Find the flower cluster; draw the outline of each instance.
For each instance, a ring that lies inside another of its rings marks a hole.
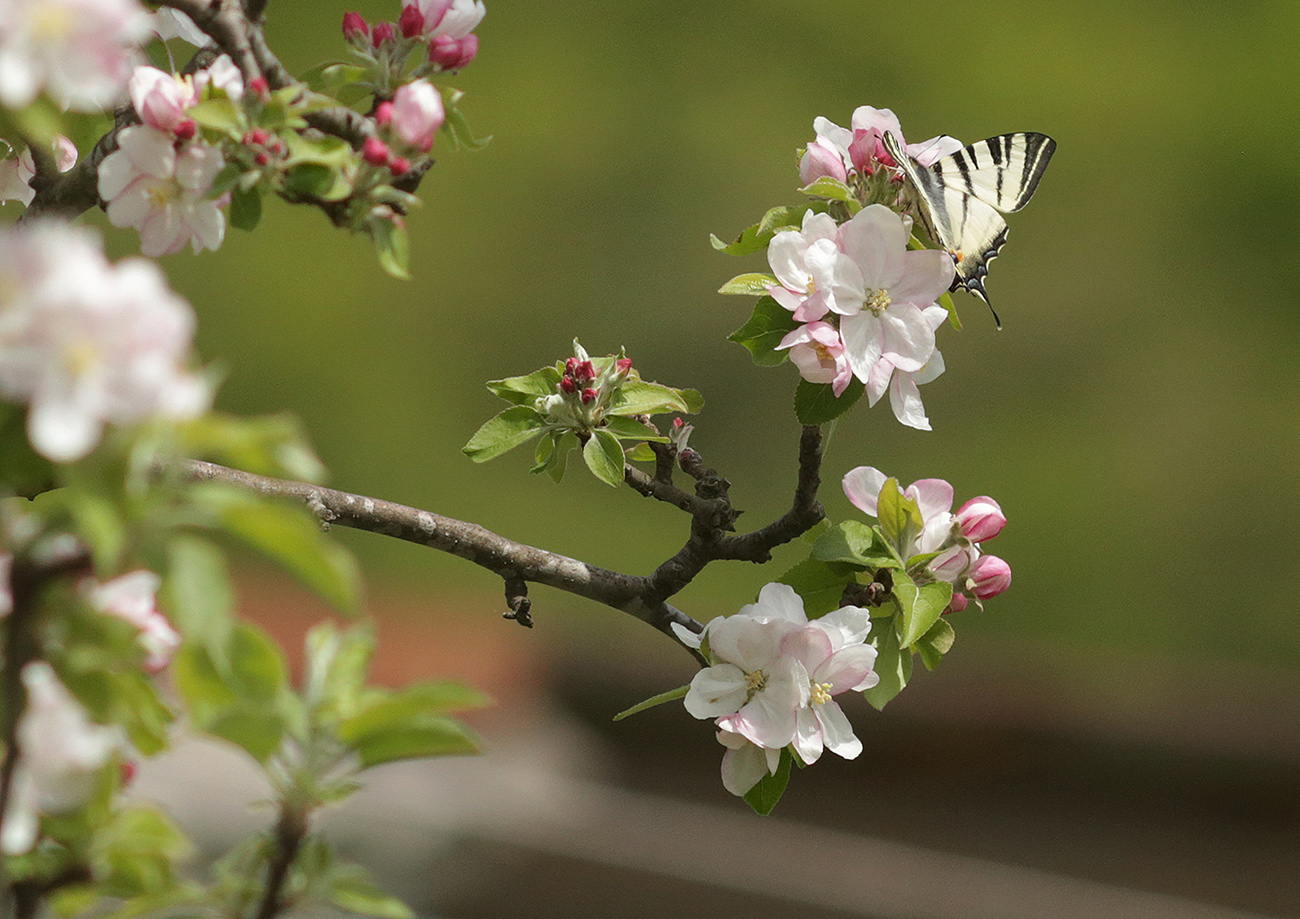
[[[756,603],[745,606],[736,615],[711,620],[700,636],[674,625],[681,641],[704,652],[710,664],[696,675],[685,698],[685,707],[696,719],[715,719],[719,741],[727,748],[722,765],[723,785],[733,794],[744,795],[768,774],[775,774],[782,750],[789,747],[804,764],[812,764],[826,749],[849,760],[857,757],[864,749],[834,697],[846,691],[869,689],[880,680],[873,668],[877,651],[865,642],[871,627],[868,610],[848,605],[810,622],[799,595],[788,585],[772,583],[762,588]]]
[[[75,461],[98,444],[104,424],[131,425],[154,417],[189,418],[205,411],[210,397],[208,383],[185,368],[195,321],[189,305],[170,291],[156,264],[134,258],[112,265],[105,258],[97,237],[89,230],[51,221],[0,232],[0,398],[29,404],[28,431],[33,448],[53,461]]]
[[[575,355],[567,359],[555,392],[537,399],[535,409],[553,425],[584,433],[600,426],[607,411],[632,371],[632,360],[622,351],[616,359],[604,361],[603,369],[598,369],[583,347],[575,340]]]
[[[362,151],[363,159],[374,167],[386,167],[397,178],[411,169],[411,155],[427,154],[433,145],[436,134],[445,121],[446,113],[441,94],[433,85],[422,79],[405,84],[397,89],[392,100],[380,103],[375,112],[375,119],[382,136],[368,138]]]
[[[137,0],[0,0],[0,104],[14,109],[27,106],[45,91],[60,108],[92,113],[115,105],[122,97],[138,53],[134,48],[150,31],[150,16]]]
[[[902,142],[907,154],[923,166],[929,166],[939,159],[963,148],[960,140],[946,135],[940,135],[920,143],[906,144],[899,120],[891,110],[862,105],[852,113],[850,128],[844,128],[823,117],[814,119],[816,139],[805,148],[799,164],[801,181],[806,185],[826,176],[867,192],[868,198],[890,194],[884,187],[892,183],[896,195],[898,178],[894,170],[897,166],[883,146],[883,135],[891,133]],[[866,184],[874,179],[880,180],[881,190],[867,189]]]
[[[922,529],[913,536],[910,544],[899,548],[904,559],[933,554],[926,566],[935,579],[953,584],[954,590],[949,609],[954,612],[964,609],[973,597],[977,603],[1003,593],[1011,584],[1011,568],[999,557],[984,554],[981,545],[1001,532],[1007,521],[997,502],[988,496],[972,498],[953,514],[954,488],[943,479],[921,479],[900,490],[904,496],[916,502],[923,521]],[[843,490],[852,504],[870,516],[877,517],[880,495],[889,478],[873,466],[859,466],[843,476]]]
[[[107,216],[115,226],[137,228],[141,237],[141,250],[147,257],[179,252],[189,242],[195,252],[220,247],[225,233],[225,217],[221,203],[208,195],[225,161],[220,149],[202,141],[195,121],[186,113],[202,99],[218,93],[236,103],[244,96],[243,78],[228,57],[223,55],[207,68],[191,76],[175,76],[149,66],[137,67],[129,83],[132,104],[144,124],[126,128],[118,134],[118,149],[103,160],[99,168],[99,193],[107,203]]]
[[[485,15],[483,0],[405,0],[398,22],[379,22],[372,26],[357,12],[345,13],[341,27],[344,37],[362,57],[390,76],[402,71],[412,50],[420,48],[425,61],[420,69],[430,72],[457,71],[468,65],[477,56],[478,38],[473,32]]]

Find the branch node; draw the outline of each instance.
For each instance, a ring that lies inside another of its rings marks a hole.
[[[527,582],[518,577],[507,577],[505,581],[505,595],[509,609],[502,614],[504,619],[515,621],[526,628],[532,628],[534,623],[530,613],[531,602],[527,595]]]

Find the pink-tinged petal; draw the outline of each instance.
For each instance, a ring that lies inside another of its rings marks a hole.
[[[804,264],[804,254],[808,246],[799,230],[784,230],[775,234],[769,244],[767,253],[769,264],[777,278],[785,288],[802,293],[807,292],[808,272]]]
[[[831,382],[833,395],[837,398],[841,396],[846,390],[854,378],[852,370],[848,363],[847,358],[842,355],[837,360],[837,371]]]
[[[760,746],[778,749],[790,743],[794,737],[798,707],[788,694],[765,691],[755,695],[752,700],[733,715],[723,716],[718,722],[719,726],[739,733]]]
[[[970,567],[971,561],[971,552],[963,546],[953,546],[932,560],[928,566],[933,575],[939,580],[948,583],[956,583]]]
[[[783,286],[768,286],[767,292],[780,306],[792,312],[798,310],[805,300],[805,294],[801,292],[796,292],[788,289]]]
[[[972,593],[980,600],[989,599],[1006,591],[1010,586],[1012,579],[1011,567],[999,557],[987,555],[980,558],[973,567],[970,576]]]
[[[910,374],[911,382],[919,386],[933,381],[944,373],[946,366],[942,353],[936,348],[927,362],[921,369]]]
[[[855,606],[844,606],[812,621],[813,625],[827,632],[836,651],[865,641],[871,630],[870,610]]]
[[[836,368],[833,360],[828,366],[810,346],[802,345],[791,350],[790,359],[797,369],[801,378],[809,382],[819,384],[831,383],[836,377]]]
[[[176,154],[171,136],[148,126],[136,125],[125,129],[118,134],[119,148],[126,153],[136,170],[157,178],[169,178],[174,175],[176,167]]]
[[[841,153],[819,139],[808,145],[800,162],[800,179],[802,184],[806,186],[823,177],[828,177],[843,182],[847,182],[847,171]]]
[[[954,487],[945,480],[936,478],[928,478],[915,481],[906,490],[907,494],[915,499],[921,511],[923,519],[927,520],[950,513],[954,497]]]
[[[111,201],[119,196],[126,187],[137,177],[137,173],[125,151],[116,151],[103,159],[98,168],[98,190],[101,198],[107,201]]]
[[[809,210],[805,212],[801,222],[801,231],[804,238],[810,245],[820,240],[828,240],[833,242],[837,239],[838,225],[829,214]]]
[[[911,303],[919,307],[928,307],[950,288],[954,277],[955,267],[951,257],[946,251],[929,249],[902,252],[903,272],[889,289],[891,301]]]
[[[881,334],[880,339],[881,352],[897,369],[908,372],[919,371],[931,357],[935,349],[935,334],[921,310],[911,304],[893,304],[879,316]]]
[[[846,356],[855,376],[865,383],[869,379],[872,370],[883,354],[882,331],[880,319],[868,311],[856,315],[844,316],[841,322],[840,329]]]
[[[890,387],[890,398],[891,408],[897,420],[906,426],[919,430],[928,431],[933,430],[924,409],[920,393],[912,374],[900,373],[894,378]]]
[[[183,188],[198,195],[205,195],[211,187],[217,175],[224,166],[224,158],[218,148],[196,143],[188,146],[183,154],[178,157],[176,163],[176,179]]]
[[[832,684],[831,695],[836,695],[853,689],[868,680],[873,670],[877,655],[876,649],[863,643],[842,648],[825,659],[812,675],[813,682]]]
[[[793,744],[795,751],[803,762],[809,766],[820,758],[824,748],[822,727],[818,718],[812,709],[806,708],[799,711],[796,723],[795,735],[793,739]]]
[[[801,322],[812,322],[822,319],[830,309],[831,298],[825,290],[818,290],[817,292],[803,300],[794,311],[793,318]]]
[[[785,584],[773,582],[761,587],[756,606],[761,608],[763,614],[769,618],[799,625],[805,624],[807,620],[802,599],[792,586]]]
[[[748,691],[744,672],[732,664],[723,663],[699,671],[692,680],[690,689],[683,702],[688,712],[698,719],[709,719],[737,712],[746,702]]]
[[[969,500],[959,509],[955,516],[957,521],[966,537],[977,544],[993,539],[1001,532],[1007,521],[998,503],[990,497],[980,496]]]
[[[823,740],[827,749],[845,759],[854,759],[860,755],[863,749],[861,742],[854,734],[850,722],[837,703],[831,701],[819,707],[817,715],[821,724]]]
[[[866,390],[869,400],[869,406],[874,406],[888,388],[891,377],[895,369],[893,365],[889,360],[882,357],[872,367],[865,384]]]
[[[864,209],[840,227],[840,247],[861,270],[864,288],[890,290],[903,277],[907,235],[900,217],[884,205],[874,204]]]
[[[876,468],[869,466],[859,466],[846,474],[841,482],[847,499],[857,508],[870,516],[877,517],[878,497],[888,477]]]
[[[196,253],[205,249],[214,251],[220,247],[224,239],[225,219],[223,212],[211,202],[203,201],[196,203],[189,215],[188,221],[192,246]]]
[[[851,125],[855,133],[861,131],[874,133],[879,136],[889,132],[894,133],[901,141],[903,136],[899,119],[890,109],[879,109],[866,105],[856,108],[851,118]]]
[[[74,142],[66,136],[56,135],[54,139],[54,150],[58,169],[61,173],[69,171],[75,164],[78,158],[78,150]]]
[[[964,145],[956,138],[946,135],[940,135],[928,140],[906,146],[906,153],[921,166],[930,166],[939,160],[962,149]]]
[[[831,639],[827,632],[813,624],[789,632],[783,639],[781,646],[782,653],[799,661],[809,673],[814,674],[814,679],[818,679],[814,673],[833,655],[834,651]]]
[[[721,774],[723,785],[733,795],[742,796],[749,792],[768,773],[774,774],[775,770],[769,768],[767,754],[771,751],[766,751],[737,735],[720,731],[719,738],[728,748],[722,759]],[[735,746],[721,739],[725,737],[735,737],[737,742]]]
[[[703,634],[694,632],[676,621],[670,624],[671,629],[682,644],[690,648],[699,649],[701,646]]]
[[[15,155],[0,162],[0,201],[16,200],[27,206],[34,198],[35,192],[30,186],[28,180],[30,176],[21,167],[20,158]]]

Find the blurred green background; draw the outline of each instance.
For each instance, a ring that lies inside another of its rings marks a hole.
[[[912,140],[947,132],[965,140],[1028,129],[1053,135],[1060,147],[1031,207],[1012,218],[1010,240],[988,284],[1006,328],[998,333],[982,303],[956,294],[966,329],[939,333],[949,371],[922,391],[935,431],[903,429],[884,406],[857,408],[840,423],[827,458],[825,500],[832,519],[854,514],[836,486],[845,470],[869,463],[903,479],[942,475],[965,497],[995,495],[1011,522],[994,547],[1016,571],[1011,592],[953,623],[963,636],[1030,642],[1097,660],[1111,652],[1161,662],[1297,669],[1300,653],[1290,561],[1300,552],[1297,404],[1297,313],[1290,260],[1300,235],[1296,99],[1300,3],[1125,2],[864,4],[849,2],[490,2],[478,60],[456,80],[475,131],[494,138],[482,152],[442,151],[420,191],[426,206],[411,217],[414,281],[384,277],[366,241],[334,231],[320,214],[273,203],[255,235],[232,231],[219,253],[164,259],[173,282],[198,308],[202,357],[229,365],[221,406],[242,413],[289,411],[303,418],[338,487],[433,509],[606,567],[644,573],[678,548],[686,527],[678,512],[574,474],[559,486],[527,474],[527,450],[475,467],[458,448],[501,405],[482,384],[564,357],[575,334],[596,354],[626,346],[646,378],[701,389],[709,400],[692,443],[734,483],[733,498],[753,527],[783,510],[792,487],[797,430],[790,407],[794,368],[760,369],[726,335],[746,320],[752,301],[713,293],[730,276],[766,267],[761,256],[737,260],[711,250],[710,232],[729,239],[775,204],[798,202],[795,150],[811,139],[817,114],[845,125],[858,104],[893,108]],[[460,561],[364,534],[343,534],[362,556],[371,584],[410,587],[434,606],[482,594],[498,604],[498,580]],[[342,54],[340,15],[355,7],[371,20],[395,17],[396,0],[274,0],[268,34],[294,71]],[[697,617],[733,611],[793,558],[765,567],[716,565],[679,599]],[[582,603],[538,589],[542,626]],[[589,630],[612,617],[588,609],[578,620]],[[134,234],[115,231],[114,245],[127,252]]]

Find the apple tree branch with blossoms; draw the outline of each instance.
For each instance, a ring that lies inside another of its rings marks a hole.
[[[740,533],[727,479],[690,444],[700,393],[644,379],[626,352],[593,356],[575,339],[572,353],[533,372],[487,384],[506,404],[462,448],[475,463],[530,445],[534,471],[560,483],[574,456],[600,481],[679,508],[685,540],[649,573],[620,573],[515,541],[470,522],[330,488],[299,426],[284,418],[237,418],[211,410],[216,378],[194,355],[195,314],[148,257],[220,248],[228,228],[255,230],[267,196],[313,208],[374,245],[382,271],[408,276],[406,223],[435,147],[477,148],[452,79],[476,58],[481,0],[406,0],[391,23],[344,15],[341,44],[348,57],[295,78],[267,44],[259,0],[112,0],[0,0],[0,197],[25,208],[17,222],[0,229],[0,604],[2,653],[0,840],[9,913],[209,914],[264,919],[318,902],[380,918],[411,915],[359,866],[343,863],[313,826],[314,813],[351,795],[365,770],[402,759],[478,753],[479,741],[455,713],[487,703],[474,688],[438,681],[387,691],[368,682],[372,631],[321,624],[307,635],[305,678],[291,686],[282,649],[236,613],[225,547],[251,546],[347,613],[359,607],[356,567],[327,529],[347,525],[460,556],[502,578],[508,618],[532,626],[531,583],[588,598],[649,623],[701,663],[695,678],[617,716],[676,699],[717,730],[724,787],[766,815],[780,799],[795,764],[812,765],[826,750],[852,760],[863,748],[835,697],[858,691],[880,709],[910,681],[915,656],[932,670],[953,645],[951,618],[1007,590],[1011,568],[983,548],[1007,522],[996,500],[980,495],[959,505],[944,479],[902,483],[866,464],[835,475],[862,517],[829,524],[820,501],[827,428],[865,396],[872,407],[886,394],[901,424],[929,430],[919,388],[945,369],[935,336],[945,324],[960,328],[950,297],[959,256],[934,235],[934,215],[887,147],[925,169],[963,148],[949,136],[907,146],[892,111],[861,106],[846,129],[820,117],[799,164],[802,203],[777,206],[720,251],[737,255],[765,252],[772,272],[735,277],[722,292],[758,298],[750,319],[732,336],[760,365],[796,368],[797,468],[789,509],[773,521]],[[202,882],[179,870],[190,845],[164,813],[123,796],[138,762],[175,744],[182,728],[235,745],[261,766],[275,791],[276,818],[266,830],[231,850]],[[810,554],[731,615],[702,624],[671,601],[713,562],[768,563],[775,548],[804,538]],[[138,234],[142,256],[110,262],[95,231],[73,222],[92,207]],[[176,73],[149,65],[161,48],[189,57]],[[98,134],[86,150],[68,136]]]

